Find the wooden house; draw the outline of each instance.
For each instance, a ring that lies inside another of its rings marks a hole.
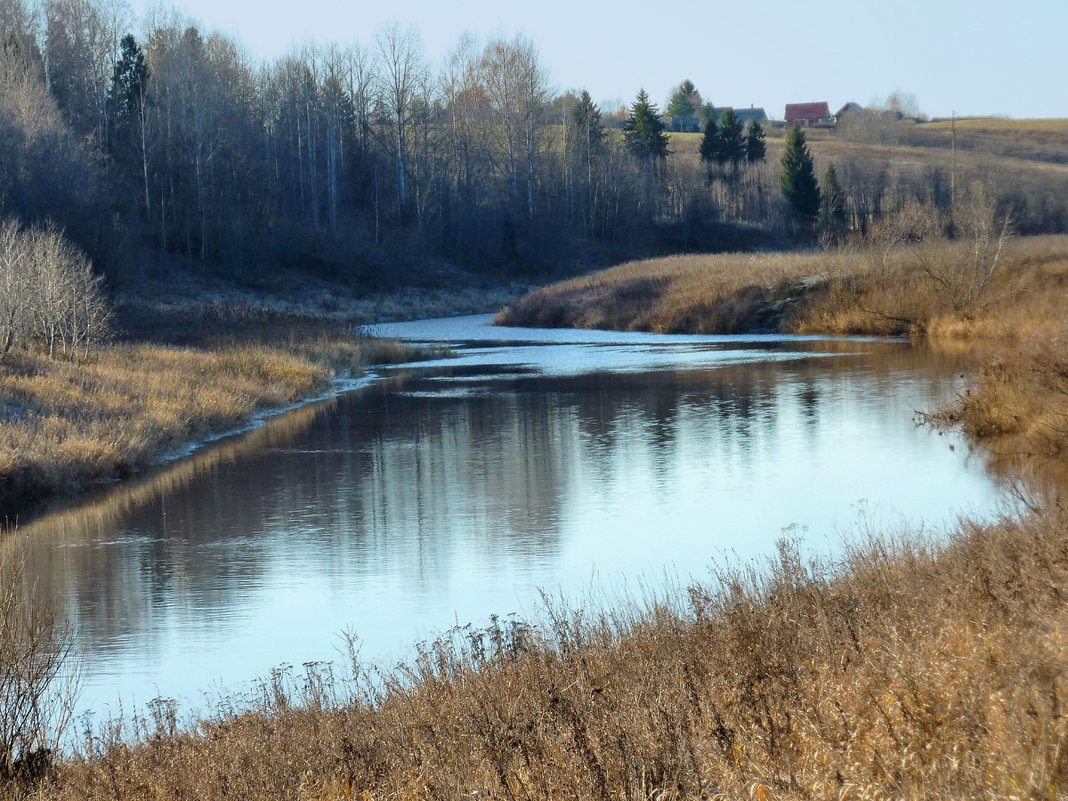
[[[808,127],[820,125],[834,125],[834,119],[831,115],[827,101],[805,103],[787,104],[785,108],[785,120],[788,125],[799,125],[803,127]]]

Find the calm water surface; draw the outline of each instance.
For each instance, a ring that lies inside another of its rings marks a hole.
[[[586,596],[610,597],[622,587],[706,577],[711,563],[766,555],[788,527],[813,550],[833,552],[842,535],[868,524],[881,530],[904,521],[938,527],[960,514],[991,515],[1004,499],[996,481],[959,441],[915,427],[912,414],[947,399],[962,386],[957,365],[897,341],[776,337],[699,337],[491,328],[486,317],[379,326],[384,335],[457,344],[459,357],[386,372],[368,387],[299,409],[22,530],[30,576],[41,592],[60,598],[78,630],[87,679],[82,706],[105,714],[165,695],[194,705],[224,688],[240,691],[278,665],[337,659],[344,629],[358,634],[363,658],[387,666],[411,653],[412,644],[460,623],[485,624],[490,614],[536,613],[540,588],[581,602]]]

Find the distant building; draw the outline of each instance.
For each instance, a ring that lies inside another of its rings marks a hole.
[[[836,122],[840,122],[863,117],[870,114],[869,110],[855,102],[851,101],[845,104],[835,115]]]
[[[834,118],[830,116],[829,106],[826,101],[805,103],[787,104],[785,108],[785,120],[788,125],[799,125],[803,127],[808,127],[820,125],[830,126],[834,125]]]

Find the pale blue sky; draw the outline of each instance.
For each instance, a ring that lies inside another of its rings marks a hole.
[[[687,77],[715,105],[763,106],[772,118],[782,118],[785,103],[826,99],[834,111],[850,99],[865,104],[899,90],[915,97],[918,109],[932,116],[997,114],[1015,117],[1068,117],[1068,0],[761,0],[757,2],[701,2],[677,0],[659,6],[646,0],[618,0],[614,4],[559,0],[513,3],[488,0],[394,0],[388,4],[332,0],[182,0],[173,4],[203,25],[235,36],[255,58],[273,58],[306,41],[372,44],[374,32],[390,20],[418,28],[431,62],[435,65],[465,30],[481,35],[525,33],[536,45],[557,90],[587,88],[596,101],[631,101],[640,87],[663,107],[673,87]],[[144,0],[133,0],[139,14]]]

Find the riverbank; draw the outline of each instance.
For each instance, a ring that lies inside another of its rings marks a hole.
[[[973,260],[974,242],[940,243],[936,247],[875,245],[846,249],[780,253],[687,255],[636,261],[536,290],[506,307],[495,320],[500,325],[586,328],[677,333],[726,334],[760,331],[806,334],[936,335],[942,337],[1018,338],[1045,331],[1059,320],[1060,303],[1068,289],[1068,236],[1040,236],[1008,241],[999,255],[991,252]],[[982,279],[973,297],[964,296]]]
[[[685,333],[737,333],[759,331],[806,334],[860,334],[925,336],[943,346],[962,346],[982,353],[986,366],[978,374],[973,388],[955,404],[929,417],[936,425],[960,424],[970,436],[1004,451],[1056,457],[1068,456],[1068,357],[1064,344],[1068,339],[1068,236],[1025,237],[999,244],[992,238],[954,243],[942,242],[803,253],[683,256],[634,262],[538,290],[505,308],[495,321],[502,325],[597,328]]]
[[[484,629],[461,628],[423,647],[415,660],[379,674],[353,659],[351,667],[308,664],[303,671],[278,670],[252,699],[224,698],[186,729],[177,728],[174,705],[157,701],[138,721],[100,728],[79,757],[61,762],[24,796],[8,786],[6,798],[95,799],[265,798],[334,799],[577,798],[581,799],[1056,798],[1068,791],[1068,721],[1062,712],[1068,686],[1068,565],[1064,549],[1065,513],[1053,510],[1021,521],[961,525],[947,542],[933,543],[917,532],[859,537],[836,565],[806,563],[788,541],[767,564],[728,569],[704,583],[613,609],[546,607],[537,620],[497,619]]]
[[[82,360],[51,359],[39,353],[13,353],[0,360],[0,531],[53,498],[74,496],[92,484],[124,478],[205,437],[239,428],[256,413],[323,394],[336,376],[357,375],[370,365],[423,359],[427,352],[374,336],[374,322],[488,312],[526,293],[531,287],[518,283],[480,283],[467,276],[442,276],[441,286],[365,295],[339,285],[281,271],[257,287],[226,283],[168,265],[157,274],[151,270],[114,298],[116,339]]]
[[[346,322],[283,313],[273,309],[228,305],[192,306],[167,314],[141,309],[141,315],[158,323],[155,340],[147,339],[147,322],[134,340],[104,345],[82,360],[53,359],[42,353],[12,353],[0,362],[0,520],[9,525],[52,498],[75,495],[94,483],[125,478],[175,451],[212,435],[239,428],[256,413],[324,394],[337,376],[358,375],[368,365],[409,361],[425,355],[405,345],[364,335],[359,327]],[[127,309],[125,320],[139,319]]]

